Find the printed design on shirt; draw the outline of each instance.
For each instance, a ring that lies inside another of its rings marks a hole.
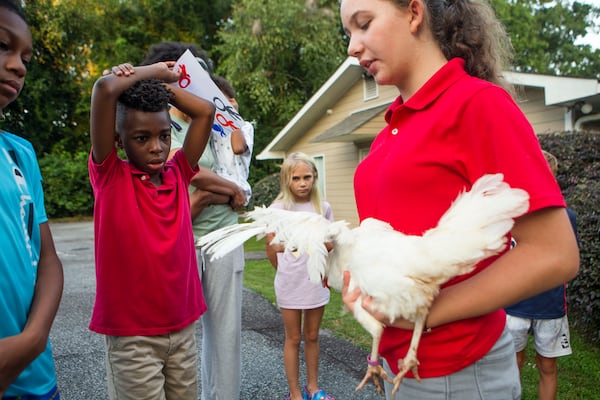
[[[33,219],[34,215],[33,210],[33,200],[30,194],[29,188],[26,181],[23,173],[19,167],[14,151],[3,148],[3,152],[7,160],[8,164],[12,166],[12,176],[20,193],[19,196],[19,200],[20,214],[23,238],[31,260],[34,267],[37,265],[37,260],[33,252],[32,238],[33,224]]]

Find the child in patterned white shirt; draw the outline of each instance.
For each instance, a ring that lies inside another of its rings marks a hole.
[[[249,171],[254,140],[254,127],[250,122],[242,120],[241,126],[230,134],[228,138],[222,134],[222,129],[214,129],[219,125],[213,125],[213,130],[209,144],[214,156],[216,163],[214,171],[220,176],[237,184],[242,190],[246,196],[246,204],[248,204],[251,194],[251,188],[248,181]],[[237,113],[239,111],[239,107],[235,97],[235,92],[230,83],[224,77],[213,75],[212,80],[227,98]]]

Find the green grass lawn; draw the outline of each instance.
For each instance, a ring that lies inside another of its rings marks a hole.
[[[573,351],[572,355],[558,358],[558,375],[559,385],[557,398],[560,400],[585,400],[598,399],[600,391],[600,349],[589,344],[579,335],[571,329],[571,344]],[[531,338],[527,348],[527,360],[523,368],[522,374],[523,388],[523,400],[530,400],[537,399],[537,395],[538,371],[535,364],[535,352]]]
[[[244,243],[244,249],[246,252],[257,251],[264,251],[265,249],[265,244],[264,239],[260,240],[257,240],[253,238],[251,238]]]
[[[576,331],[571,330],[571,343],[573,350],[573,355],[558,358],[559,376],[559,387],[557,399],[562,400],[589,400],[599,398],[600,386],[600,349],[587,343]],[[368,351],[371,339],[369,335],[353,318],[351,314],[344,312],[340,294],[332,289],[330,304],[326,305],[322,328],[330,331],[336,336],[347,340]],[[273,284],[275,271],[267,259],[257,261],[247,261],[244,276],[244,285],[262,295],[275,305],[275,298]],[[535,366],[535,352],[531,343],[528,347],[527,362],[523,369],[523,400],[532,400],[537,399],[538,372]],[[252,240],[246,242],[245,247],[246,251],[264,250],[264,242]]]

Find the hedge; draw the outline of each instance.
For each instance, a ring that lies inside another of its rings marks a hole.
[[[250,201],[246,208],[249,210],[253,210],[256,206],[269,206],[277,196],[280,190],[279,173],[273,173],[258,181],[252,188],[252,196]]]
[[[65,151],[58,151],[46,155],[38,161],[42,172],[46,211],[50,218],[89,216],[93,214],[93,197],[88,175],[87,163],[89,152],[70,153]]]
[[[548,151],[555,155],[559,161],[557,179],[567,203],[568,207],[574,211],[577,217],[577,224],[580,241],[580,272],[574,280],[568,283],[567,292],[570,324],[594,343],[600,343],[600,242],[599,234],[600,222],[599,212],[600,204],[600,133],[586,132],[567,133],[539,134],[540,143],[543,149]]]

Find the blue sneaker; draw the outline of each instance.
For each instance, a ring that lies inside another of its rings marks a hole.
[[[325,390],[320,390],[316,392],[311,395],[308,391],[307,387],[305,385],[303,392],[303,400],[335,400],[334,398],[326,394]]]
[[[309,392],[308,391],[307,386],[304,386],[302,394],[303,398],[303,400],[311,400],[311,396]]]

